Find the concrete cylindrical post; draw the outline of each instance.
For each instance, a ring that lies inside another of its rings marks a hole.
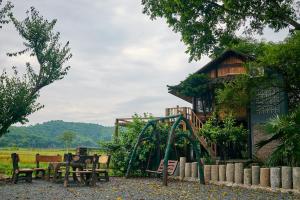
[[[272,167],[270,170],[270,183],[272,188],[279,188],[281,185],[281,175],[280,171],[281,171],[279,167]]]
[[[174,176],[179,176],[180,174],[180,168],[179,164],[177,164],[176,169],[174,173]]]
[[[186,157],[180,157],[180,169],[179,167],[180,171],[179,173],[180,175],[180,179],[183,180],[185,176],[185,171]]]
[[[198,176],[198,163],[197,162],[193,162],[192,164],[191,171],[191,175],[193,178],[197,178]]]
[[[185,166],[185,177],[191,177],[191,163],[186,163]]]
[[[235,163],[234,170],[235,168],[234,177],[235,183],[239,184],[243,184],[243,171],[244,173],[243,167],[243,163]]]
[[[204,165],[204,175],[205,183],[209,183],[209,182],[211,179],[211,165]]]
[[[211,168],[211,180],[214,181],[218,181],[219,179],[219,166],[217,165],[212,165]]]
[[[284,166],[283,165],[281,173],[282,175],[282,188],[285,189],[292,189],[292,167]]]
[[[293,173],[292,171],[293,177],[293,189],[296,189],[300,191],[300,167],[293,167]]]
[[[258,166],[252,166],[252,185],[259,185],[260,183],[260,167]]]
[[[244,168],[244,184],[247,185],[251,185],[252,181],[252,170],[250,168],[246,168],[245,170]]]
[[[226,166],[226,181],[229,182],[234,182],[234,170],[235,172],[234,167],[235,167],[234,164],[230,163],[229,162]]]
[[[269,187],[270,185],[270,168],[261,168],[260,171],[260,185],[264,187]]]
[[[226,165],[219,165],[219,181],[224,181],[222,182],[226,181]]]

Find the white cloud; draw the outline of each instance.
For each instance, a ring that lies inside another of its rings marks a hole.
[[[39,102],[45,105],[45,108],[31,115],[29,119],[31,124],[51,120],[61,119],[68,121],[76,121],[98,123],[106,125],[113,125],[115,118],[131,116],[135,112],[139,113],[148,112],[158,115],[163,115],[165,107],[172,107],[178,105],[187,106],[187,103],[167,93],[167,85],[173,85],[184,79],[188,74],[194,72],[210,60],[206,57],[199,62],[188,63],[188,57],[185,53],[186,48],[180,40],[180,36],[172,31],[162,19],[151,21],[148,16],[142,14],[141,0],[121,0],[117,1],[111,0],[100,1],[86,0],[70,0],[66,1],[54,0],[35,0],[19,1],[15,0],[15,15],[19,18],[25,18],[25,12],[30,6],[34,6],[48,19],[58,18],[56,29],[61,32],[63,42],[70,41],[73,57],[70,62],[71,69],[65,78],[43,89],[40,97]],[[17,65],[21,71],[26,62],[31,60],[25,56],[13,59],[6,56],[6,52],[22,49],[22,40],[10,24],[0,31],[0,68]]]

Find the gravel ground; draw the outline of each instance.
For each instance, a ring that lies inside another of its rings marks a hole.
[[[105,182],[97,183],[97,187],[89,187],[72,185],[65,189],[62,184],[57,184],[41,180],[35,180],[31,183],[19,182],[18,184],[0,183],[0,200],[6,200],[19,199],[24,200],[29,199],[44,200],[49,199],[53,200],[70,199],[74,200],[81,199],[111,199],[115,200],[132,199],[146,200],[147,199],[218,199],[226,199],[230,200],[235,199],[260,199],[265,200],[270,199],[274,200],[281,199],[300,199],[300,196],[295,196],[291,194],[274,193],[258,190],[249,190],[241,188],[211,185],[200,186],[199,183],[193,182],[182,182],[174,180],[169,181],[168,187],[162,186],[162,182],[160,179],[146,178],[136,178],[128,179],[111,177],[109,182]]]

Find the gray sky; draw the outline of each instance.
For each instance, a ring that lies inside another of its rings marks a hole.
[[[173,85],[184,79],[187,75],[197,70],[210,60],[206,56],[199,62],[188,63],[188,57],[185,53],[185,48],[178,34],[173,33],[163,20],[151,21],[148,16],[142,14],[141,0],[70,0],[66,1],[58,0],[14,0],[14,13],[18,19],[24,18],[26,10],[32,5],[39,10],[42,15],[48,19],[58,19],[56,30],[61,33],[63,43],[69,40],[73,56],[68,64],[72,66],[67,76],[62,80],[58,81],[42,90],[39,102],[45,105],[45,108],[31,115],[29,124],[39,123],[51,120],[58,120],[96,123],[106,125],[113,125],[115,117],[128,117],[135,113],[141,114],[145,112],[151,113],[157,116],[162,116],[166,107],[183,106],[190,106],[187,103],[167,93],[167,85]],[[26,61],[36,63],[34,59],[24,56],[12,58],[6,56],[6,52],[13,52],[22,49],[22,41],[12,26],[8,24],[0,32],[0,69],[7,68],[14,65],[18,67],[19,71],[23,71]],[[271,30],[266,32],[269,40],[277,40],[287,33],[273,34]]]

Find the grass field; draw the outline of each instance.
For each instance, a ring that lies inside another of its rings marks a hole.
[[[0,148],[0,174],[5,174],[9,176],[12,174],[12,167],[11,154],[14,153],[18,153],[20,158],[19,168],[28,168],[34,167],[36,166],[35,161],[35,156],[38,152],[41,155],[55,155],[59,154],[63,156],[63,155],[68,152],[64,149],[39,149],[19,148]],[[41,163],[40,167],[46,167],[49,165],[46,163]],[[71,153],[75,153],[75,149],[72,149],[68,151]],[[94,152],[98,154],[101,152]]]

